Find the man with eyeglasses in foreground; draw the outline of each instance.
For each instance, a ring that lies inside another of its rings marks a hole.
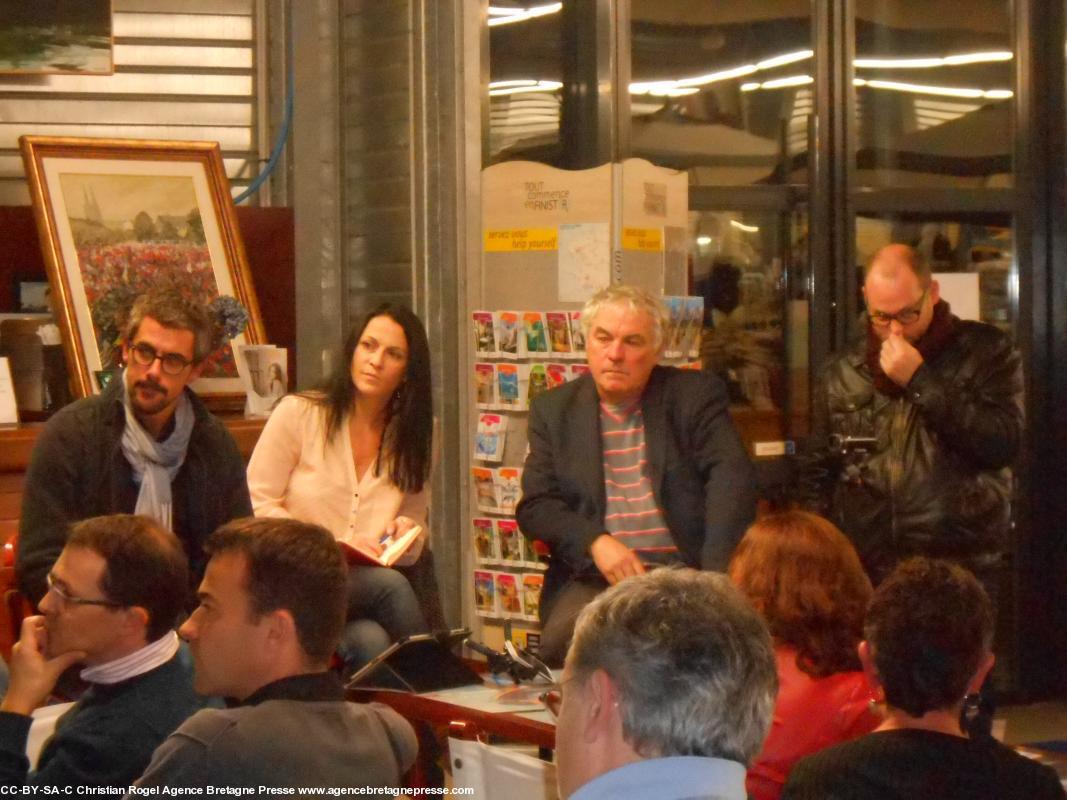
[[[763,620],[723,574],[667,567],[621,581],[597,597],[580,612],[566,659],[558,697],[548,696],[545,703],[558,714],[556,732],[557,779],[560,796],[566,800],[625,798],[744,800],[746,767],[760,750],[771,723],[777,687],[776,664],[771,639]]]
[[[231,435],[187,387],[200,376],[205,358],[215,349],[215,328],[207,310],[170,289],[138,297],[131,310],[122,347],[125,370],[98,395],[72,403],[51,418],[38,438],[26,476],[16,562],[19,589],[36,604],[45,592],[45,576],[63,548],[71,522],[112,512],[146,514],[177,534],[185,548],[193,581],[202,577],[204,565],[202,543],[215,528],[233,519],[252,515],[243,462]]]
[[[41,615],[26,618],[12,652],[10,686],[0,705],[0,786],[62,787],[65,794],[91,786],[128,787],[147,765],[155,747],[201,706],[192,688],[191,668],[178,657],[179,641],[174,628],[185,607],[188,591],[187,563],[180,541],[156,522],[144,516],[116,515],[87,519],[75,525],[64,549],[46,577],[48,590],[40,602]],[[32,712],[48,698],[62,672],[74,664],[84,664],[81,676],[90,686],[77,703],[57,721],[55,732],[42,749],[35,771],[31,772],[25,753]]]
[[[1010,521],[1011,467],[1020,447],[1024,421],[1021,358],[1007,335],[990,324],[961,320],[952,314],[922,256],[911,247],[893,243],[879,250],[867,266],[863,288],[868,320],[866,335],[830,363],[822,382],[829,433],[840,437],[843,467],[833,488],[832,517],[855,545],[875,585],[901,561],[912,556],[948,558],[976,573],[994,599],[998,574]]]

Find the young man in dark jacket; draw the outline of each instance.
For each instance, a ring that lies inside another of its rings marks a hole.
[[[169,290],[139,297],[132,308],[122,351],[126,369],[101,395],[85,398],[64,408],[50,420],[37,441],[27,474],[22,506],[16,565],[19,589],[35,604],[45,593],[45,576],[64,546],[70,524],[81,519],[112,513],[148,514],[177,534],[185,548],[194,581],[203,574],[202,542],[215,528],[232,519],[252,515],[243,462],[231,435],[187,387],[200,376],[205,358],[214,350],[214,328],[206,309]]]

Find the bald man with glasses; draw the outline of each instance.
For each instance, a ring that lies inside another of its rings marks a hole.
[[[114,513],[146,514],[177,534],[184,546],[194,582],[202,577],[205,559],[201,544],[212,531],[230,520],[252,515],[242,458],[226,427],[210,413],[188,387],[202,374],[206,359],[217,346],[214,324],[207,309],[166,288],[138,298],[131,309],[122,347],[125,369],[99,395],[82,399],[62,409],[50,420],[38,438],[27,473],[22,506],[16,564],[19,589],[35,603],[45,594],[46,576],[63,548],[70,524],[89,517]]]
[[[854,543],[875,584],[881,581],[898,562],[914,555],[952,559],[975,572],[993,597],[1011,516],[1011,466],[1019,450],[1023,428],[1023,388],[1020,356],[1007,335],[991,325],[954,317],[921,254],[903,244],[892,244],[880,249],[866,266],[863,290],[868,315],[865,335],[831,361],[822,381],[822,401],[835,451],[836,480],[832,487],[832,516]]]

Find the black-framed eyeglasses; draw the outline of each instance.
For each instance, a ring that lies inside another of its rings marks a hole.
[[[64,605],[68,605],[75,606],[79,605],[86,606],[97,606],[118,608],[124,606],[124,604],[111,600],[82,598],[71,595],[57,583],[56,579],[53,574],[49,573],[46,577],[48,590],[54,594]]]
[[[881,327],[887,327],[894,321],[906,326],[916,322],[921,316],[929,289],[925,290],[917,303],[894,314],[873,310],[868,307],[868,316],[872,324]]]
[[[150,367],[155,360],[159,360],[164,373],[172,375],[179,374],[194,362],[176,353],[158,353],[156,349],[147,343],[141,342],[131,346],[129,350],[133,361],[141,366]]]

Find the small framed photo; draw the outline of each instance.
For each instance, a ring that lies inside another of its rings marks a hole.
[[[246,413],[253,416],[268,416],[278,403],[288,392],[287,361],[287,349],[269,345],[240,345],[236,350],[238,369],[244,382],[246,393]]]
[[[50,288],[47,281],[18,281],[18,297],[19,311],[23,313],[50,313]]]

